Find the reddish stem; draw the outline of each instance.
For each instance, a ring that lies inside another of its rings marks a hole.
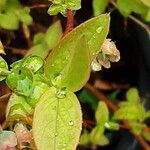
[[[73,29],[74,25],[74,14],[72,10],[68,10],[67,13],[67,22],[65,31],[63,36],[65,36],[67,34]]]

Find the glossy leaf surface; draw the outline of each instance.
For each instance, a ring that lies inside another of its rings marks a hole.
[[[52,87],[44,93],[41,98],[35,109],[34,117],[33,122],[33,134],[37,149],[41,150],[45,150],[51,148],[51,150],[63,150],[61,149],[70,150],[75,150],[78,143],[81,130],[82,123],[81,110],[79,103],[76,97],[73,93],[68,91],[64,96],[60,98],[60,95],[57,95],[57,90],[53,87]]]

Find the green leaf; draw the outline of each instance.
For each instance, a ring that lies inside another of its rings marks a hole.
[[[132,13],[130,12],[134,12],[143,16],[144,15],[146,14],[148,7],[147,7],[139,0],[131,0],[133,1],[129,0],[117,0],[117,7],[122,15],[126,17],[127,17]]]
[[[15,12],[15,13],[21,22],[22,22],[27,25],[31,25],[33,21],[33,20],[30,14],[30,9],[27,7],[22,8],[24,9],[17,9]]]
[[[45,71],[47,78],[49,78],[54,86],[58,87],[60,88],[65,87],[72,91],[76,91],[82,88],[85,84],[89,78],[90,72],[90,61],[89,50],[86,43],[85,38],[84,36],[79,37],[81,38],[76,39],[76,44],[75,42],[73,46],[71,41],[71,45],[69,44],[72,39],[68,39],[64,45],[60,45],[63,47],[54,50],[49,57],[45,67]]]
[[[35,109],[33,121],[33,134],[37,149],[41,150],[45,150],[50,148],[53,150],[63,150],[61,149],[70,150],[75,150],[78,143],[81,130],[82,123],[81,110],[79,103],[75,95],[71,92],[67,91],[63,98],[59,98],[57,94],[57,90],[53,87],[52,87],[44,93],[40,99],[40,100]]]
[[[93,10],[94,16],[97,16],[103,13],[105,10],[109,2],[109,0],[93,0],[93,5],[92,3],[93,7]]]
[[[4,14],[1,13],[0,16],[0,27],[8,30],[17,30],[19,27],[19,21],[17,16],[12,12],[8,12]]]
[[[19,0],[7,0],[6,9],[7,10],[5,11],[10,10],[8,11],[18,9],[20,4]],[[18,7],[18,8],[17,9],[17,7]]]
[[[49,49],[53,49],[58,43],[59,42],[62,35],[62,29],[61,24],[59,19],[58,21],[57,21],[49,27],[45,35],[45,41],[47,42]]]
[[[114,114],[114,119],[119,120],[136,120],[143,121],[144,119],[145,114],[145,110],[143,105],[138,103],[133,105],[132,103],[124,102],[123,105],[119,105],[121,106]]]
[[[45,34],[41,32],[36,34],[35,35],[33,41],[34,46],[35,45],[43,43],[43,42],[45,39]]]
[[[109,144],[109,140],[108,139],[104,134],[104,128],[105,130],[104,126],[96,126],[92,131],[90,134],[90,140],[92,144],[97,145],[103,146]]]
[[[40,98],[45,92],[46,91],[50,88],[49,87],[46,83],[42,82],[44,81],[42,80],[40,75],[36,75],[35,77],[34,75],[34,81],[32,94],[27,98],[25,99],[27,99],[27,103],[34,108],[40,99]]]
[[[135,103],[139,102],[140,97],[139,96],[138,90],[135,88],[131,88],[127,91],[126,95],[127,101],[132,102],[130,103]]]
[[[7,76],[6,81],[7,84],[10,88],[11,89],[15,92],[22,95],[29,96],[31,94],[32,90],[33,80],[33,76],[30,70],[26,68],[17,68],[13,70],[12,70],[10,74]]]
[[[34,73],[35,73],[42,69],[43,67],[44,69],[44,61],[41,57],[33,55],[32,55],[30,56],[29,56],[23,59],[22,66],[23,67],[25,67],[32,71]]]
[[[97,124],[102,125],[109,121],[109,111],[106,104],[104,103],[106,102],[100,101],[97,108],[95,115],[96,120]]]
[[[80,145],[86,145],[90,143],[90,136],[89,132],[85,129],[84,129],[83,133],[80,138]]]
[[[0,56],[0,81],[4,80],[9,72],[8,70],[8,66],[5,60]]]
[[[22,117],[24,117],[32,113],[33,111],[33,110],[29,104],[27,104],[25,97],[17,95],[18,94],[13,93],[10,98],[7,106],[6,115],[6,119],[10,121],[10,120],[14,120],[18,119]]]

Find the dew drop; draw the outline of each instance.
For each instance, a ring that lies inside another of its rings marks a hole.
[[[69,121],[69,125],[72,126],[74,125],[74,122],[73,121]]]
[[[103,27],[98,27],[96,30],[97,33],[101,33],[101,32],[103,29]]]
[[[100,63],[98,63],[96,59],[94,59],[91,64],[92,70],[95,71],[100,71],[102,68]]]
[[[58,89],[56,93],[56,97],[60,99],[67,97],[66,96],[66,88],[60,88],[62,89]]]

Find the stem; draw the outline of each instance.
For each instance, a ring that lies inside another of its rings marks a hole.
[[[99,100],[103,100],[105,102],[112,112],[115,112],[118,108],[115,104],[111,102],[112,101],[108,99],[103,93],[99,91],[93,86],[87,83],[85,86],[85,88],[93,93]],[[144,139],[142,136],[138,135],[135,134],[131,132],[135,137],[136,139],[140,144],[143,148],[145,150],[150,150],[150,146],[148,144]],[[130,130],[131,128],[127,121],[123,121],[123,125],[122,125],[119,127],[125,128]]]
[[[31,9],[42,8],[46,8],[50,6],[47,4],[37,4],[39,5],[35,5],[28,7]]]
[[[65,36],[67,34],[73,29],[74,25],[74,14],[72,10],[68,10],[67,13],[67,22],[65,31],[63,36]]]

